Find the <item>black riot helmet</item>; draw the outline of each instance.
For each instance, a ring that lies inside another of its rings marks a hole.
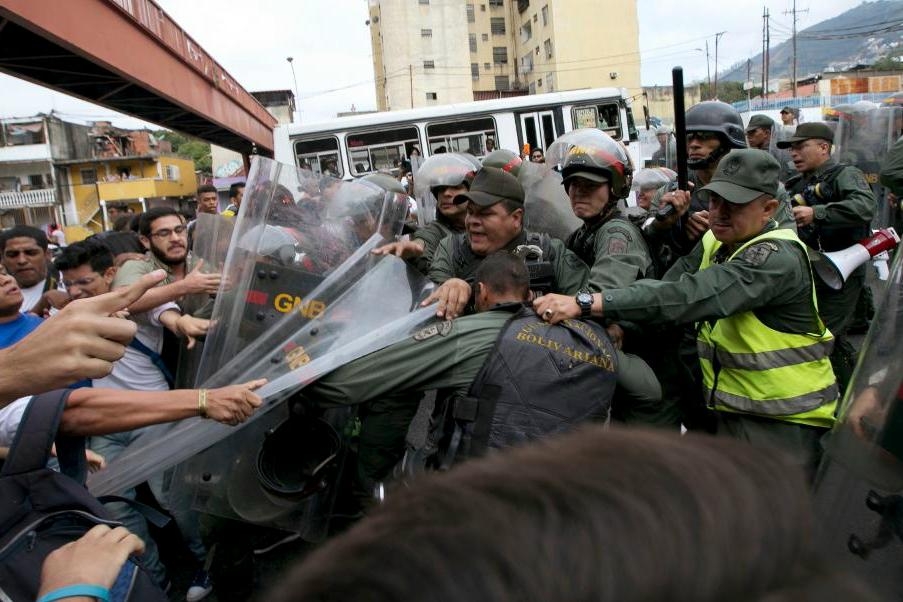
[[[686,113],[686,130],[688,135],[692,132],[713,132],[719,135],[720,147],[704,159],[688,161],[688,167],[692,169],[701,169],[715,164],[732,149],[743,149],[747,148],[744,125],[739,112],[730,105],[719,101],[705,101],[692,106]]]

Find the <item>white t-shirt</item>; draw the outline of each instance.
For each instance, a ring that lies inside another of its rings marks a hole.
[[[31,310],[40,300],[43,294],[46,281],[46,278],[37,284],[30,287],[20,289],[22,293],[24,300],[20,311],[27,312]]]
[[[93,386],[97,388],[129,389],[141,391],[168,390],[169,386],[160,370],[154,364],[148,355],[127,345],[123,358],[114,363],[111,374],[103,378],[93,380]],[[135,338],[152,350],[159,354],[162,350],[163,338],[163,327],[158,318],[165,311],[171,309],[179,309],[176,303],[166,303],[146,312],[132,317],[138,327]]]
[[[33,396],[27,396],[18,399],[0,409],[0,447],[10,447],[14,439],[18,426],[27,407]]]

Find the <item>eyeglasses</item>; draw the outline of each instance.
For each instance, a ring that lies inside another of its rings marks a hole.
[[[27,249],[23,249],[19,250],[12,249],[4,251],[4,256],[8,258],[15,258],[23,254],[28,257],[35,257],[41,255],[44,251],[39,248],[31,248]]]
[[[696,131],[692,132],[687,132],[687,141],[689,142],[695,139],[699,140],[704,142],[717,139],[718,134],[714,132],[702,131]]]
[[[69,289],[75,286],[81,287],[85,287],[90,285],[96,280],[97,276],[87,276],[71,281],[63,281],[63,285],[68,289]]]
[[[185,233],[187,229],[187,225],[181,225],[171,229],[162,229],[155,232],[151,233],[151,237],[159,239],[165,239],[171,237],[173,233],[180,235]]]

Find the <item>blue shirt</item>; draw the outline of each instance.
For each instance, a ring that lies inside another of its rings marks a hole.
[[[0,348],[6,348],[16,343],[25,337],[38,327],[41,323],[42,319],[34,314],[26,313],[20,313],[18,317],[11,322],[0,324]]]

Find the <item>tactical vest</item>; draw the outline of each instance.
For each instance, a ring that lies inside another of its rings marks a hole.
[[[833,336],[819,319],[820,333],[795,334],[773,330],[761,322],[752,310],[698,325],[697,347],[703,378],[704,392],[711,408],[722,411],[747,413],[799,424],[829,428],[833,425],[838,389],[829,358],[833,343]],[[740,247],[726,261],[731,261],[748,247],[764,240],[786,240],[798,245],[805,252],[803,244],[790,229],[775,229],[757,236]],[[703,255],[700,270],[709,268],[721,244],[710,231],[703,236]],[[817,315],[814,284],[811,288],[811,306]]]
[[[589,419],[606,419],[616,384],[617,361],[614,349],[602,326],[592,321],[568,320],[555,326],[545,323],[528,306],[512,306],[513,315],[499,333],[495,346],[470,388],[467,396],[457,397],[451,403],[451,417],[454,427],[446,458],[461,459],[484,454],[487,448],[502,448],[527,442],[553,433],[566,431]]]
[[[842,250],[869,236],[870,230],[868,222],[858,225],[828,225],[815,222],[798,229],[799,238],[807,245],[812,248],[828,252]],[[836,185],[836,181],[843,170],[850,166],[839,163],[830,167],[817,177],[810,181],[806,181],[801,174],[787,180],[786,186],[789,196],[797,194],[804,194],[808,206],[824,205],[840,200]],[[805,194],[806,189],[819,184],[819,194]]]
[[[527,254],[524,258],[530,277],[530,289],[541,294],[545,294],[557,290],[557,282],[551,260],[553,254],[550,237],[546,233],[525,232],[525,240],[523,245],[531,245],[541,249],[542,258]],[[452,263],[455,276],[472,283],[474,274],[483,257],[476,255],[467,242],[465,233],[453,234]],[[509,250],[514,253],[514,248]]]
[[[638,238],[643,240],[650,249],[650,255],[652,259],[652,264],[641,277],[655,277],[664,271],[659,271],[659,266],[652,250],[652,246],[640,226],[633,222],[627,214],[619,209],[615,209],[611,216],[596,223],[589,225],[585,224],[573,232],[566,241],[565,246],[591,268],[596,263],[596,237],[603,226],[617,220],[625,224],[626,229],[634,232]]]

